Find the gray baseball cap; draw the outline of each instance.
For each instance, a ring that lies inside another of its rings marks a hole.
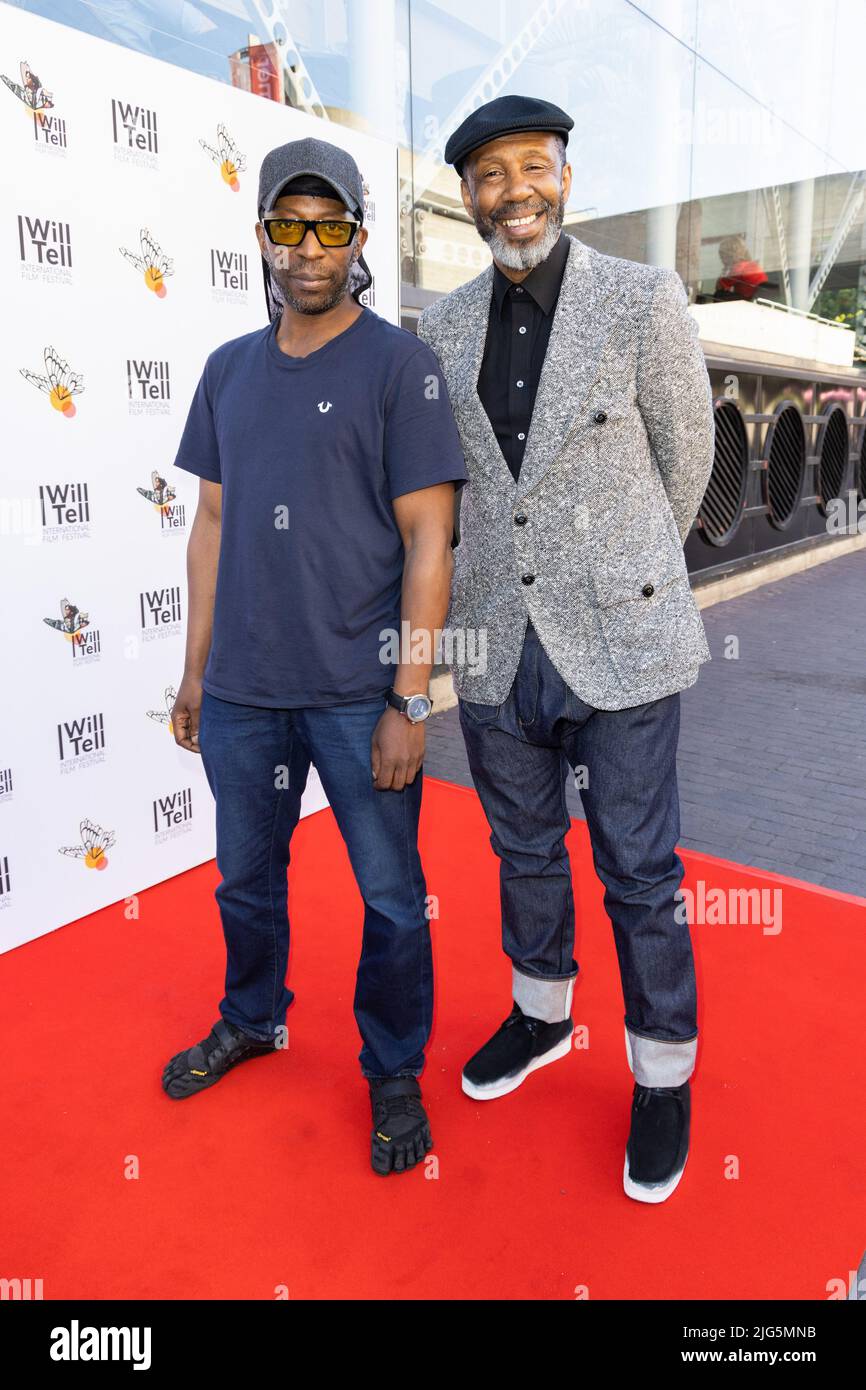
[[[273,148],[264,158],[260,171],[258,201],[258,217],[271,210],[287,183],[302,176],[315,176],[329,183],[349,211],[364,223],[364,193],[362,177],[355,161],[347,152],[327,142],[309,137]],[[279,317],[282,311],[283,299],[278,285],[274,283],[268,261],[262,256],[262,270],[266,305],[269,321]],[[359,252],[349,283],[351,296],[359,303],[363,302],[361,297],[372,285],[373,277],[363,255]]]
[[[258,198],[259,216],[271,211],[286,184],[293,179],[305,175],[317,176],[331,185],[348,210],[364,222],[364,195],[361,174],[352,156],[342,149],[324,141],[309,137],[276,147],[265,156],[260,171]]]

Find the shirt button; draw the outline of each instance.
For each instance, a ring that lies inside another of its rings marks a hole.
[[[516,524],[521,526],[527,523],[528,518],[525,514],[521,512],[516,515],[514,519]],[[526,582],[525,578],[523,582]]]
[[[520,334],[525,334],[527,330],[525,326],[521,326],[518,330]]]
[[[646,597],[651,597],[654,593],[654,586],[650,583],[648,583],[643,586],[642,590],[642,594]]]
[[[607,418],[606,412],[602,410],[598,410],[594,415],[594,421],[598,424],[602,424],[606,422]]]
[[[522,583],[525,585],[531,585],[534,581],[535,575],[530,574],[522,576]]]
[[[523,388],[524,384],[523,380],[517,380],[516,385],[519,388]]]
[[[524,432],[519,432],[517,437],[521,441],[523,441],[526,437]]]

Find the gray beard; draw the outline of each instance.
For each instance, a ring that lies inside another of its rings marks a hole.
[[[357,262],[354,258],[347,269],[346,277],[342,281],[338,281],[333,290],[326,300],[319,303],[314,307],[299,300],[279,279],[280,271],[274,266],[273,261],[269,260],[270,280],[275,299],[282,305],[288,305],[296,312],[307,315],[318,315],[335,307],[345,296]]]
[[[565,213],[564,200],[561,196],[558,206],[548,210],[545,230],[540,239],[530,244],[512,243],[495,223],[480,223],[476,218],[476,228],[489,247],[494,260],[508,269],[521,270],[531,270],[547,258],[560,236]]]
[[[317,315],[325,312],[335,307],[345,296],[347,288],[347,279],[338,284],[332,293],[325,300],[318,303],[314,307],[296,298],[294,294],[281,285],[278,286],[280,296],[284,304],[288,304],[294,311],[307,315]]]

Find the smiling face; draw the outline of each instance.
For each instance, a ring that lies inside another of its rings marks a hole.
[[[502,268],[527,272],[546,258],[560,234],[571,183],[571,168],[564,160],[564,148],[560,138],[551,133],[532,132],[507,135],[490,141],[468,155],[464,164],[461,192],[466,210],[473,218],[479,234],[489,245],[494,259]]]
[[[297,312],[305,314],[318,314],[335,307],[347,294],[350,269],[367,239],[367,229],[359,227],[352,242],[347,247],[322,247],[312,229],[307,231],[302,243],[296,247],[271,244],[261,223],[256,223],[256,233],[262,255],[268,261],[272,277],[278,286],[286,303]],[[339,199],[300,194],[280,196],[268,215],[314,220],[330,219],[343,220],[354,217]]]

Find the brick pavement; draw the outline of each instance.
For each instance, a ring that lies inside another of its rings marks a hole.
[[[678,762],[683,846],[866,897],[866,553],[860,550],[702,610],[713,660],[703,665],[697,684],[682,693],[682,715]],[[430,775],[471,786],[456,707],[430,719],[424,770]],[[570,776],[566,790],[572,816],[582,817],[581,797]]]

